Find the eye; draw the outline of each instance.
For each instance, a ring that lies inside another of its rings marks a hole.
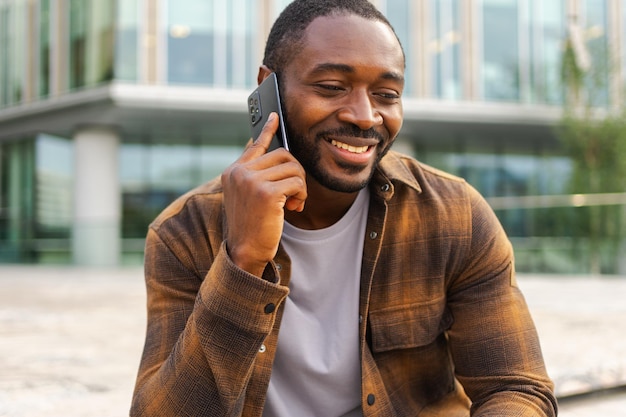
[[[385,90],[384,91],[376,92],[373,94],[378,97],[383,101],[389,103],[394,103],[398,102],[401,98],[401,94],[397,92],[393,91]]]
[[[319,83],[314,85],[314,86],[321,94],[326,95],[335,95],[345,91],[345,88],[341,86],[336,84],[323,83]]]

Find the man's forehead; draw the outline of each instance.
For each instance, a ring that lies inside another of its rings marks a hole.
[[[400,73],[404,71],[404,55],[399,42],[393,31],[386,23],[350,14],[343,14],[318,17],[313,20],[307,28],[301,45],[304,59],[311,58],[320,61],[318,70],[341,70],[339,64],[351,60],[369,59],[372,64],[376,61],[382,61],[388,65],[396,67],[400,65],[402,69]],[[392,72],[400,71],[396,69]]]
[[[313,39],[322,38],[333,38],[344,35],[347,32],[358,32],[366,34],[370,33],[374,35],[371,28],[376,27],[382,33],[386,32],[391,35],[389,40],[393,39],[399,45],[399,43],[393,32],[392,28],[385,23],[379,20],[366,18],[355,14],[345,13],[336,13],[330,15],[320,16],[312,20],[305,29],[305,39],[312,37]]]
[[[313,67],[309,75],[321,75],[325,73],[334,72],[349,74],[355,73],[356,71],[355,67],[344,63],[322,62]],[[393,71],[384,71],[378,74],[379,78],[397,82],[404,83],[404,77],[403,72]],[[372,74],[377,70],[373,65],[371,69]]]

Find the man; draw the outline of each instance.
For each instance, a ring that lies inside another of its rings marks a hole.
[[[446,416],[555,416],[556,405],[532,320],[515,282],[511,246],[489,206],[468,183],[389,150],[402,125],[402,95],[405,63],[403,50],[388,21],[366,0],[296,0],[280,15],[269,36],[259,83],[273,71],[279,76],[291,153],[283,149],[266,152],[278,124],[276,116],[269,120],[259,138],[219,178],[179,198],[152,223],[147,236],[145,269],[148,294],[148,330],[130,414],[156,416]]]

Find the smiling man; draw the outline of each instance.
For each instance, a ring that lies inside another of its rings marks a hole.
[[[476,191],[464,181],[389,150],[401,128],[405,60],[403,50],[389,22],[366,0],[296,0],[285,9],[272,28],[258,78],[259,83],[274,71],[278,76],[291,152],[282,149],[266,152],[279,123],[275,116],[268,121],[258,139],[219,178],[179,198],[152,223],[147,236],[145,269],[148,294],[148,330],[130,415],[175,416],[351,417],[356,416],[555,416],[556,406],[551,382],[546,373],[535,328],[515,280],[511,245],[492,211]]]

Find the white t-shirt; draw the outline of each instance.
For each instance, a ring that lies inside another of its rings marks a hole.
[[[277,351],[271,376],[263,417],[361,417],[361,377],[359,343],[359,297],[361,262],[369,202],[369,192],[364,188],[348,211],[335,225],[319,230],[303,230],[286,223],[281,241],[292,261],[292,273],[290,283],[290,294],[286,300],[278,340]]]

